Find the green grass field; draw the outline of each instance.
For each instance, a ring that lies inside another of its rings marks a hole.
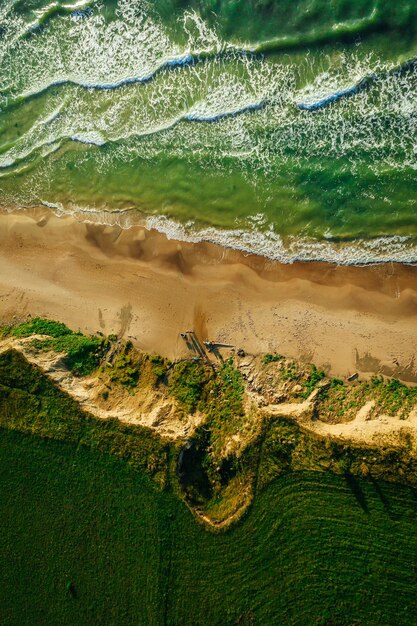
[[[4,626],[47,625],[62,626],[183,625],[198,626],[243,624],[282,625],[344,624],[408,626],[417,623],[416,571],[417,567],[417,495],[411,488],[359,480],[354,489],[343,477],[328,473],[292,473],[275,480],[257,499],[249,514],[238,526],[224,534],[212,535],[200,527],[183,504],[170,492],[159,490],[145,475],[118,459],[80,446],[50,441],[1,429],[0,436],[1,529],[0,556],[0,623]]]

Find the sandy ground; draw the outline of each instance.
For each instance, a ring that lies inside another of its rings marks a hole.
[[[316,363],[333,375],[346,376],[355,372],[366,373],[381,371],[417,383],[417,367],[413,364],[417,351],[417,268],[393,264],[368,267],[339,267],[323,263],[299,263],[284,265],[210,244],[191,244],[168,240],[161,234],[138,227],[128,229],[82,223],[70,218],[58,218],[45,210],[28,213],[0,214],[0,321],[9,321],[15,316],[19,319],[31,314],[57,319],[76,329],[91,332],[117,333],[132,339],[142,349],[174,358],[185,357],[189,352],[179,332],[194,330],[201,341],[209,340],[242,348],[249,353],[276,351],[284,355]]]

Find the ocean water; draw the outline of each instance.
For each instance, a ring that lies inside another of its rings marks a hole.
[[[389,260],[417,262],[417,5],[415,0],[263,0],[98,0],[0,0],[0,206],[9,210],[46,204],[59,213],[80,213],[87,219],[126,226],[138,222],[165,232],[170,236],[192,241],[210,240],[288,262],[298,259],[321,259],[343,263],[362,263]]]

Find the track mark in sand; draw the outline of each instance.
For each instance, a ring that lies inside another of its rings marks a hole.
[[[306,350],[304,351],[300,350],[299,355],[299,360],[302,362],[307,364],[314,363],[316,359],[315,358],[315,351],[312,349],[306,348]]]
[[[258,332],[257,334],[255,323],[252,316],[251,311],[248,310],[247,313],[248,325],[254,336],[258,339],[259,339]]]
[[[13,294],[16,290],[14,287],[12,290],[3,294],[0,294],[0,299],[7,298],[8,298],[13,295]]]
[[[120,325],[119,337],[123,337],[126,333],[129,328],[131,323],[133,319],[132,309],[132,305],[129,303],[121,308],[120,313],[118,314]]]
[[[102,311],[103,310],[99,309],[98,312],[100,328],[104,330],[105,326],[105,324]]]

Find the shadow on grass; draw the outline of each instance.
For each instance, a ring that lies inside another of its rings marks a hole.
[[[369,509],[366,500],[365,495],[357,479],[349,472],[345,472],[344,475],[346,482],[359,505],[365,513],[369,513]]]

